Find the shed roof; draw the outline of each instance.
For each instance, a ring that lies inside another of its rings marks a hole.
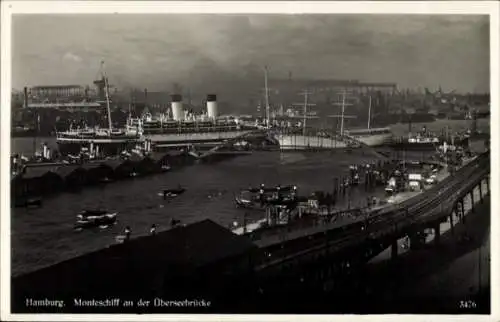
[[[75,171],[85,171],[87,170],[78,165],[65,165],[67,166],[62,166],[57,168],[55,172],[57,174],[61,177],[64,178],[69,175]]]
[[[155,162],[156,162],[160,161],[165,158],[168,154],[159,152],[153,152],[146,156]]]
[[[26,167],[24,172],[22,176],[23,179],[31,179],[39,177],[41,177],[50,173],[54,173],[55,174],[58,167]]]
[[[87,162],[89,163],[84,163],[80,165],[81,168],[87,170],[89,170],[97,168],[103,165],[103,162]]]
[[[107,160],[101,163],[102,164],[110,167],[114,170],[124,163],[124,161],[123,160],[113,159],[111,160]]]
[[[142,237],[122,244],[118,244],[98,251],[65,261],[44,269],[13,278],[13,284],[19,294],[26,294],[34,290],[38,291],[47,288],[47,294],[51,294],[50,286],[57,288],[57,292],[64,294],[70,293],[74,290],[91,289],[97,291],[113,292],[107,288],[120,289],[126,280],[129,288],[133,288],[137,291],[144,291],[159,272],[183,272],[209,265],[218,261],[249,252],[257,247],[247,237],[236,235],[209,219],[183,227],[176,228],[153,236]]]
[[[180,263],[195,267],[204,266],[222,259],[239,255],[256,247],[250,240],[243,236],[236,235],[227,229],[208,219],[183,227],[177,228],[149,238],[145,238],[141,241],[129,245],[133,250],[142,256],[152,258],[158,258],[157,250],[162,249],[163,260],[170,263]]]

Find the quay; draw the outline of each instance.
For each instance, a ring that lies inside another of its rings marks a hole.
[[[464,200],[470,198],[473,212],[478,189],[481,203],[489,192],[490,153],[486,152],[423,193],[393,206],[367,213],[348,225],[329,223],[295,231],[254,240],[249,235],[237,235],[209,220],[174,228],[156,235],[138,238],[116,245],[33,272],[12,279],[12,311],[18,313],[24,312],[121,313],[141,312],[186,313],[331,313],[348,309],[342,313],[358,313],[365,295],[360,282],[367,262],[388,247],[392,249],[391,257],[396,263],[398,258],[398,239],[409,237],[411,250],[422,248],[421,232],[429,228],[435,231],[434,245],[439,246],[440,223],[448,221],[452,227],[465,224],[467,215],[464,211]],[[210,307],[100,307],[76,307],[73,298],[94,298],[105,299],[114,297],[124,300],[188,298],[201,299],[212,302]],[[26,307],[25,298],[56,298],[65,300],[66,305],[63,309],[46,307],[42,308]],[[328,311],[319,308],[325,299],[337,304]],[[375,302],[376,294],[368,306],[391,306],[380,299]]]
[[[26,164],[21,171],[11,178],[11,196],[13,203],[23,205],[26,198],[45,196],[67,191],[73,191],[100,184],[107,184],[132,178],[141,177],[163,173],[200,162],[215,162],[251,154],[251,151],[237,151],[220,149],[203,152],[170,150],[169,152],[153,152],[144,156],[134,155],[127,157],[118,157],[102,160],[94,160],[73,164],[68,164],[60,162],[50,162]]]
[[[71,191],[98,184],[103,184],[139,176],[143,176],[161,173],[173,169],[190,164],[194,164],[195,159],[186,152],[176,151],[172,151],[167,153],[152,153],[142,157],[135,155],[125,158],[118,158],[102,160],[97,160],[76,164],[66,164],[58,162],[26,164],[17,175],[11,178],[11,197],[14,204],[31,197],[49,195],[65,191]]]

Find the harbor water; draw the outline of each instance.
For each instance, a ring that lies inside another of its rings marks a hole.
[[[42,208],[34,209],[12,208],[11,219],[12,272],[14,276],[48,266],[67,259],[106,247],[115,243],[115,238],[123,233],[125,227],[130,226],[134,237],[148,234],[151,225],[156,224],[159,231],[170,229],[171,219],[177,219],[186,224],[209,218],[226,227],[234,226],[234,222],[242,223],[245,211],[249,222],[262,219],[264,213],[255,211],[246,211],[235,207],[234,196],[239,190],[264,183],[268,186],[294,184],[298,186],[300,195],[306,195],[319,190],[332,192],[334,179],[346,175],[349,165],[378,161],[373,154],[365,151],[354,150],[350,153],[340,149],[332,152],[311,153],[305,152],[259,152],[212,164],[197,164],[159,175],[133,179],[102,186],[87,188],[78,193],[65,193],[45,199]],[[96,228],[77,232],[73,229],[77,213],[85,209],[101,208],[119,213],[117,224],[105,229]],[[365,192],[363,187],[353,188],[349,198],[339,202],[344,206],[358,207],[366,205],[366,196],[380,197],[381,192]],[[33,149],[33,138],[12,138],[11,152],[29,154]],[[179,184],[187,188],[186,193],[169,201],[157,195],[163,188],[176,188]],[[55,147],[55,138],[37,138],[38,146],[45,142],[51,147]],[[464,128],[467,124],[465,121],[461,123]]]
[[[159,175],[128,180],[97,187],[89,187],[78,193],[64,193],[44,200],[43,207],[30,209],[22,208],[12,208],[12,271],[13,275],[31,271],[89,252],[108,246],[114,243],[117,236],[122,234],[127,225],[132,229],[132,237],[148,234],[151,225],[156,224],[159,231],[170,229],[170,221],[174,218],[186,224],[209,218],[226,227],[233,225],[235,221],[241,223],[246,212],[248,221],[263,219],[264,212],[237,209],[234,202],[234,194],[243,189],[264,183],[268,186],[294,184],[298,186],[300,195],[307,195],[318,190],[332,192],[334,178],[346,175],[349,165],[377,161],[372,154],[359,151],[348,153],[342,150],[333,152],[307,153],[254,152],[253,154],[211,164],[197,164]],[[119,213],[117,224],[105,229],[96,228],[78,232],[73,229],[76,213],[89,208],[100,208]],[[365,206],[367,193],[362,186],[353,189],[348,200],[344,199],[341,203],[346,206],[357,207]],[[187,189],[185,193],[169,201],[158,195],[161,190],[167,188],[174,188],[180,184]],[[382,194],[371,191],[368,195],[375,196]]]

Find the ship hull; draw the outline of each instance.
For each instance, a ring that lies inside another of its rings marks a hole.
[[[348,148],[348,143],[338,140],[334,138],[328,137],[297,135],[289,135],[287,134],[283,135],[277,134],[276,138],[279,144],[281,150],[298,150],[321,149],[327,149]]]
[[[392,148],[398,150],[417,150],[415,151],[424,150],[434,150],[438,148],[438,146],[442,144],[441,142],[435,143],[430,142],[422,143],[399,142],[396,142],[389,145]]]
[[[91,140],[79,140],[75,139],[71,140],[64,140],[58,139],[57,142],[59,153],[62,155],[66,155],[71,154],[75,155],[79,153],[84,148],[91,149],[92,143],[95,150],[98,147],[100,155],[105,156],[116,155],[124,151],[130,150],[135,148],[141,141],[136,139],[126,140],[115,140],[109,139]]]
[[[200,145],[211,144],[219,144],[223,142],[228,140],[232,140],[253,132],[249,130],[244,131],[213,132],[199,133],[191,133],[169,134],[154,134],[144,135],[144,138],[150,140],[153,145],[166,147],[170,146],[174,147],[181,146]]]
[[[352,137],[367,145],[371,147],[383,146],[391,143],[392,139],[392,135],[393,134],[389,133],[388,134],[384,133],[385,134],[376,134],[368,136],[362,136],[356,137],[358,136],[354,136]]]

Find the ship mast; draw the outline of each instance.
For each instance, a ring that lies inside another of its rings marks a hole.
[[[269,126],[270,121],[269,118],[270,109],[269,102],[269,97],[268,78],[268,67],[266,66],[264,67],[265,85],[265,95],[266,113],[266,126]]]
[[[303,108],[303,126],[302,124],[303,131],[303,135],[305,136],[307,131],[306,126],[307,119],[308,115],[308,106],[314,106],[317,104],[309,103],[309,94],[312,94],[306,89],[304,89],[303,92],[299,93],[299,95],[304,95],[304,103],[300,104],[301,103],[293,103],[293,105],[300,106],[304,107]]]
[[[128,115],[129,120],[133,119],[132,118],[132,112],[131,114],[132,109],[133,93],[131,89],[130,92],[129,103],[128,110],[129,114]]]
[[[40,115],[37,111],[36,114],[36,130],[35,134],[33,138],[33,153],[34,157],[36,153],[37,139],[38,135],[39,137],[40,127]]]
[[[349,118],[356,118],[356,116],[350,115],[345,115],[345,109],[346,108],[344,107],[354,105],[350,103],[346,103],[346,98],[347,93],[346,89],[343,89],[341,93],[342,97],[342,102],[340,103],[333,103],[333,105],[340,105],[341,107],[341,115],[330,115],[327,117],[332,117],[341,118],[341,124],[340,135],[343,136],[344,134],[344,119]]]
[[[368,121],[367,128],[370,129],[371,115],[372,99],[371,94],[369,97],[369,102],[368,117]]]
[[[109,130],[111,133],[112,129],[112,124],[110,107],[109,92],[109,85],[108,81],[104,68],[104,61],[101,61],[101,65],[102,75],[104,79],[105,85],[106,104],[108,117],[108,124]]]
[[[341,119],[341,136],[345,135],[344,134],[344,122],[345,114],[344,116],[345,108],[345,103],[346,93],[344,90],[342,93],[342,102]]]
[[[307,111],[308,98],[308,94],[307,89],[304,94],[304,107],[303,114],[304,112],[303,125],[303,134],[305,137],[306,133],[306,129]]]

